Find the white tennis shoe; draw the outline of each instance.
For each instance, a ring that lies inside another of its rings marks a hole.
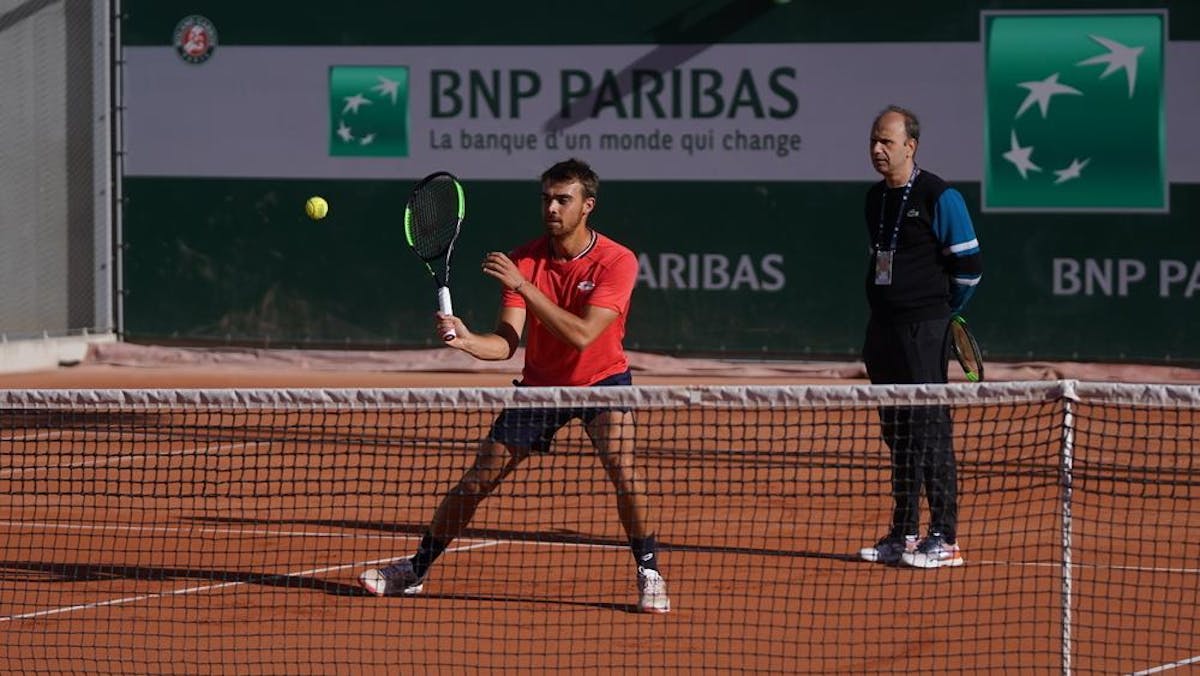
[[[898,536],[890,533],[871,546],[862,548],[859,552],[859,557],[865,561],[882,563],[890,565],[898,563],[905,554],[915,552],[918,545],[918,535]]]
[[[424,578],[416,576],[411,561],[406,558],[384,568],[367,570],[359,576],[359,584],[371,594],[381,597],[400,594],[405,595],[413,595],[418,594],[422,591]]]
[[[638,608],[640,612],[649,613],[664,614],[670,612],[670,601],[667,595],[665,580],[657,570],[638,567],[637,580],[639,595]]]
[[[901,558],[901,562],[905,565],[918,568],[929,569],[944,567],[956,567],[964,565],[965,561],[958,545],[948,543],[940,533],[931,533],[914,551],[904,553]]]

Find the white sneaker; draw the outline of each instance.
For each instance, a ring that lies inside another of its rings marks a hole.
[[[905,552],[901,558],[902,563],[909,566],[918,568],[929,569],[944,567],[956,567],[964,565],[965,561],[958,545],[947,543],[945,539],[941,534],[933,533],[920,543],[914,552]]]
[[[865,561],[882,563],[890,565],[898,563],[904,554],[916,551],[918,544],[918,536],[914,534],[901,537],[890,534],[885,536],[875,544],[869,547],[862,548],[859,552],[859,557]]]
[[[670,601],[666,591],[666,583],[660,573],[656,570],[639,567],[637,573],[637,581],[639,593],[638,608],[640,612],[663,614],[670,612]]]
[[[413,569],[411,561],[406,558],[384,568],[367,570],[359,576],[359,582],[362,587],[375,596],[386,596],[398,594],[409,595],[419,594],[422,590],[424,578],[418,578]]]

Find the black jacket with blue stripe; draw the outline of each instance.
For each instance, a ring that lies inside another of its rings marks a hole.
[[[872,186],[866,195],[865,216],[871,249],[866,278],[867,296],[873,319],[890,323],[907,323],[944,317],[961,312],[981,279],[982,263],[980,247],[962,195],[933,173],[921,170],[914,181],[899,228],[892,268],[890,284],[876,284],[875,251],[890,249],[904,187],[890,188],[882,181]],[[881,200],[883,208],[882,225],[880,220]]]

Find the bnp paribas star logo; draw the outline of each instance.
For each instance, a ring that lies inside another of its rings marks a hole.
[[[337,156],[407,157],[409,153],[408,132],[408,68],[403,66],[332,66],[329,71],[329,104],[330,118],[329,155]]]
[[[1165,144],[1164,69],[1166,22],[1165,12],[995,12],[982,14],[986,78],[986,113],[983,209],[991,211],[1168,211]]]

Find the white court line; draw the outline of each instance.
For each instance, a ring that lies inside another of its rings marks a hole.
[[[86,439],[100,439],[105,437],[114,438],[114,433],[102,429],[78,427],[80,428],[55,428],[41,429],[35,432],[16,435],[0,435],[0,441],[57,440],[74,441]],[[146,436],[145,432],[125,430],[116,432],[114,440],[119,441],[126,436]]]
[[[118,432],[116,438],[100,429],[77,428],[63,429],[45,429],[34,433],[6,436],[0,436],[0,442],[39,441],[66,441],[99,440],[107,438],[113,441],[122,441],[124,437],[146,436],[145,434],[131,431]]]
[[[1150,573],[1200,574],[1200,568],[1186,568],[1142,566],[1088,564],[1073,562],[1071,568],[1080,569]],[[1062,564],[1058,562],[1020,562],[993,560],[968,560],[966,565],[986,565],[1007,566],[1061,568]]]
[[[63,430],[44,430],[31,434],[26,434],[10,436],[0,436],[0,442],[7,441],[18,441],[41,440],[60,439],[65,436]]]
[[[417,536],[406,534],[387,534],[352,532],[266,530],[249,528],[230,528],[175,526],[141,526],[82,524],[67,524],[47,522],[7,521],[0,521],[0,527],[70,530],[77,531],[114,531],[213,534],[255,536],[279,536],[358,539],[375,540],[413,540]],[[546,542],[531,540],[488,540],[497,544],[537,545],[543,547],[571,547],[601,549],[625,549],[629,545],[617,544],[570,542]],[[467,541],[472,538],[459,538]]]
[[[201,447],[161,453],[146,453],[112,456],[99,459],[58,465],[46,465],[27,467],[11,468],[0,470],[0,478],[21,476],[26,473],[47,472],[90,467],[97,467],[117,463],[154,458],[194,455],[211,451],[221,452],[241,448],[248,448],[264,443],[255,441]]]
[[[1132,672],[1129,676],[1145,676],[1151,674],[1163,672],[1192,664],[1200,663],[1200,655],[1181,660],[1176,662],[1168,663],[1145,670],[1136,672]]]
[[[190,587],[168,591],[50,609],[0,617],[0,622],[4,622],[41,617],[97,608],[134,603],[139,601],[206,592],[243,585],[250,584],[250,582],[239,581]],[[397,561],[397,557],[388,557],[382,559],[339,565],[281,574],[261,574],[260,577],[281,577],[306,576]],[[500,541],[489,540],[484,542],[447,549],[446,552],[456,552],[498,545]]]

